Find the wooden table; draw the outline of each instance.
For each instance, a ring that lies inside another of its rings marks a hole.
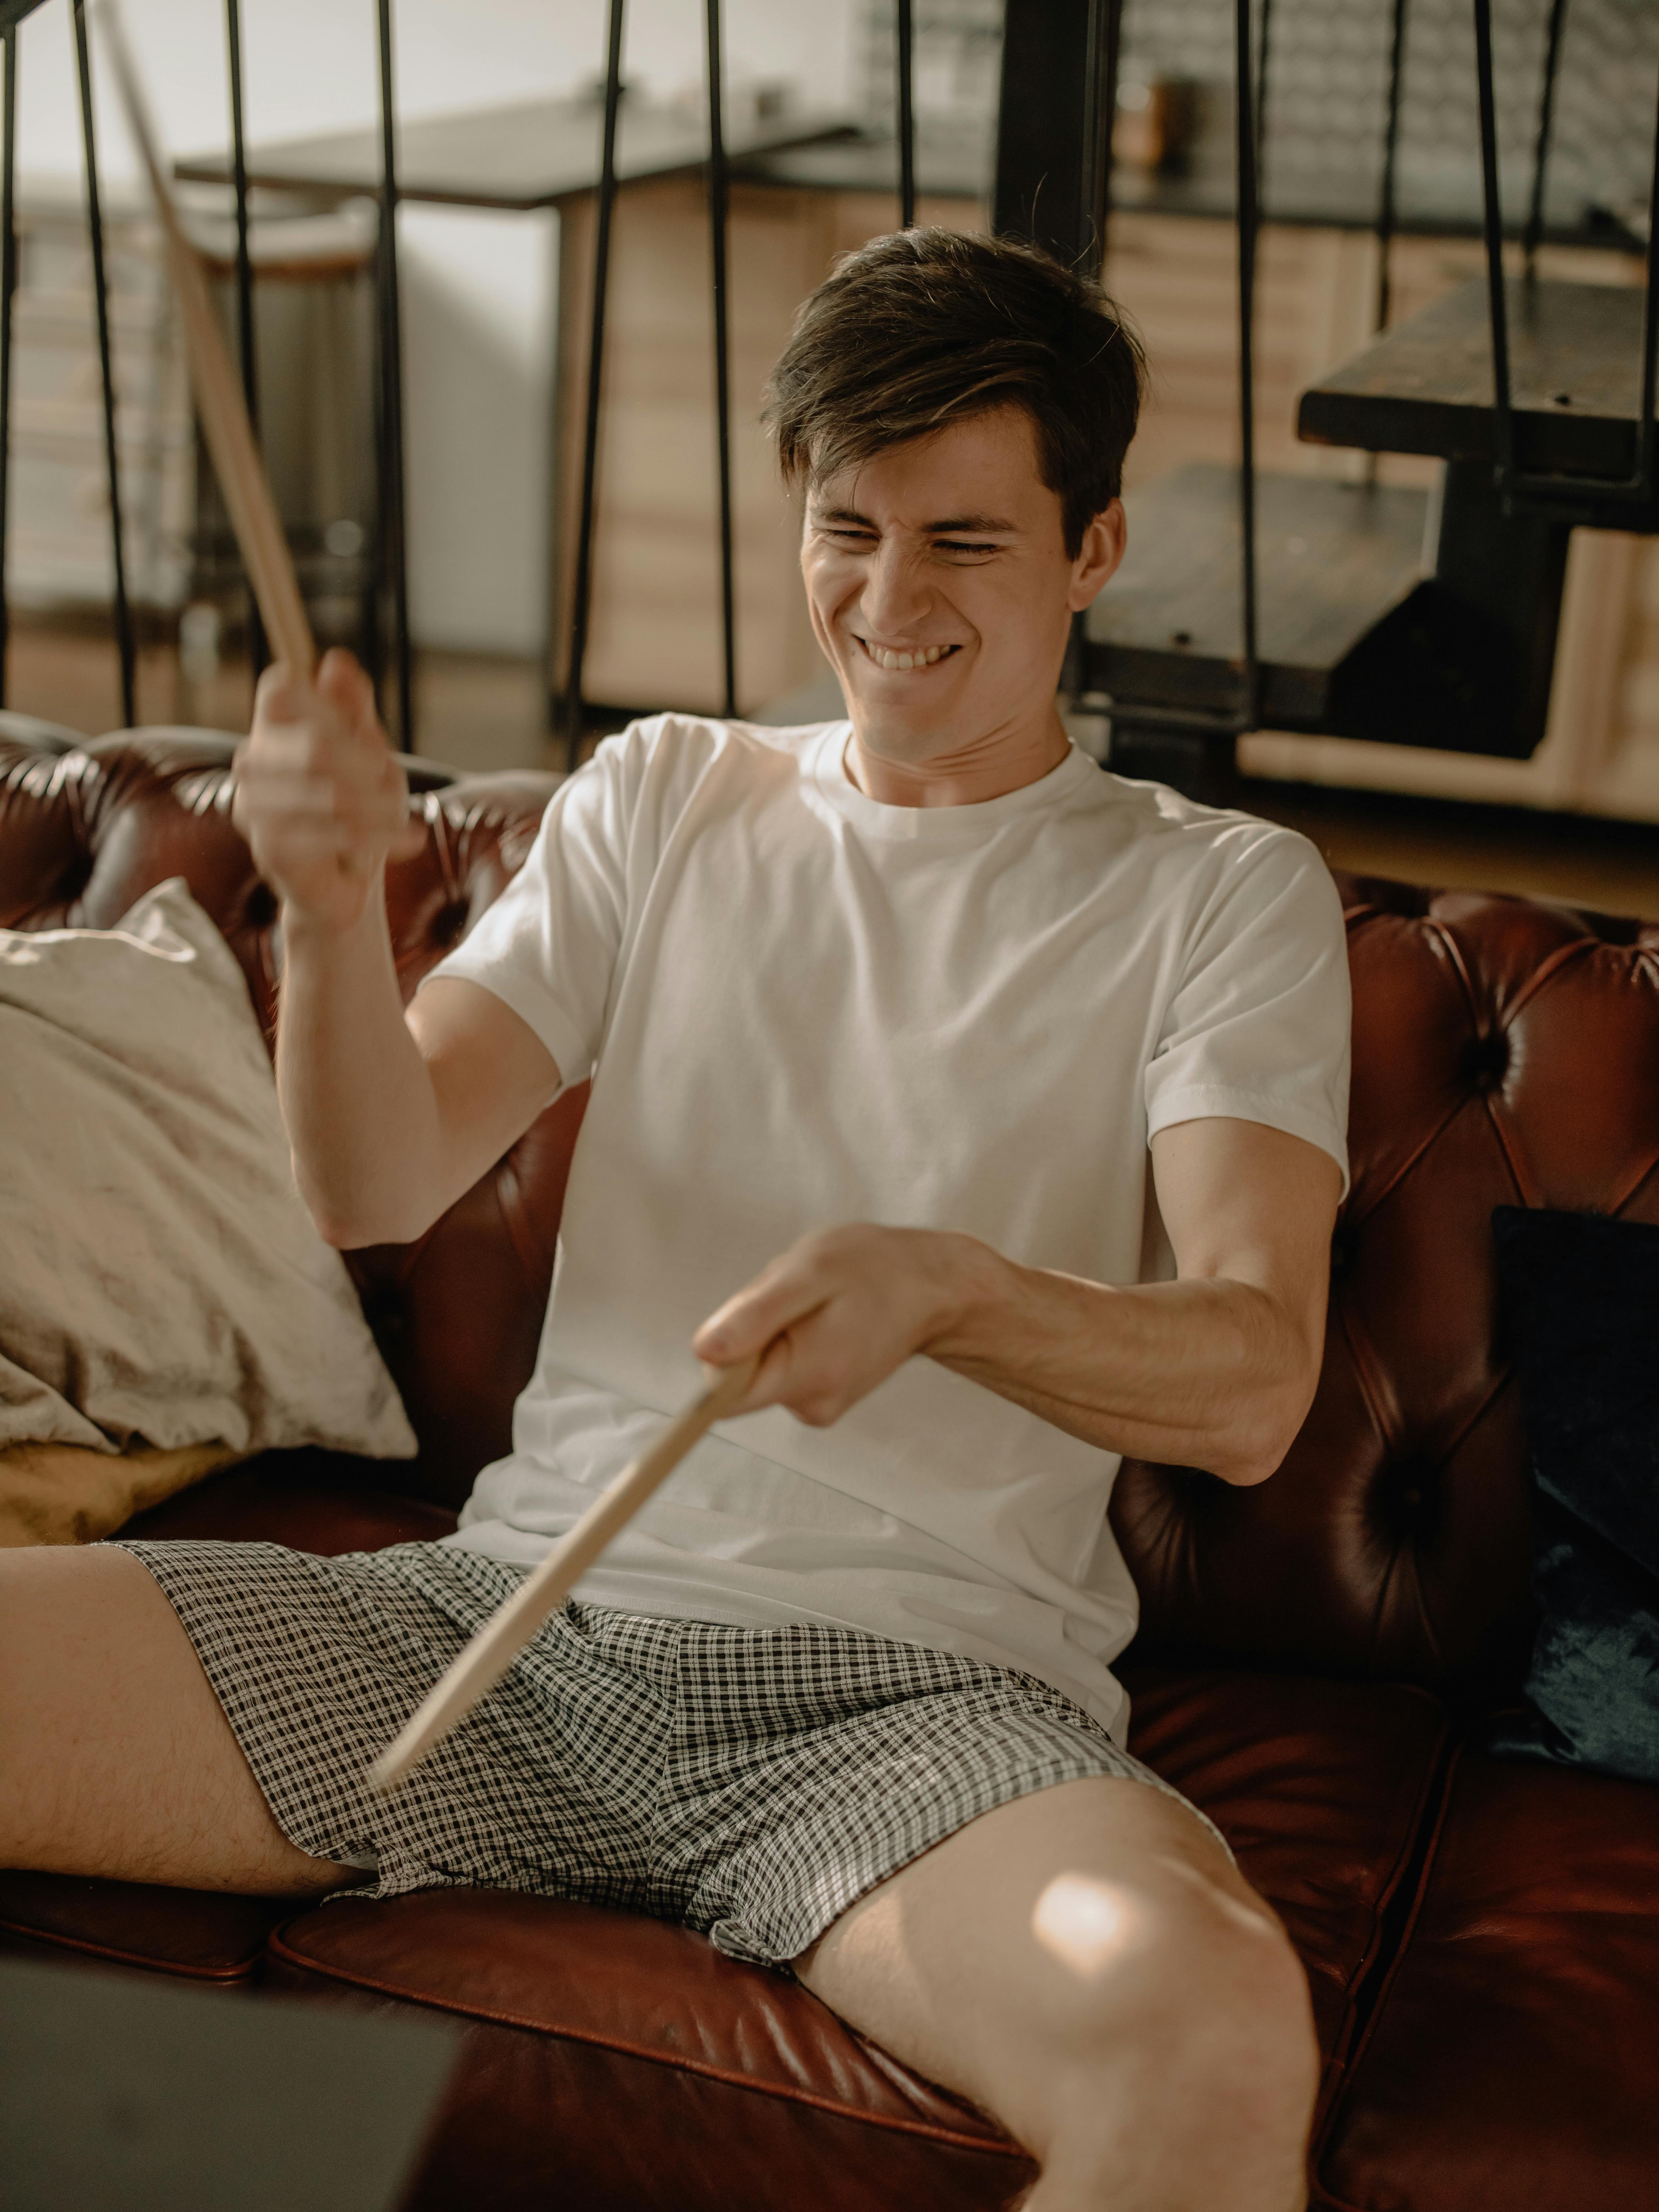
[[[598,186],[604,111],[597,100],[542,100],[399,123],[398,132],[398,189],[399,198],[516,213],[552,209]],[[381,161],[379,131],[367,128],[290,140],[247,151],[247,174],[252,185],[338,196],[380,191]],[[618,118],[617,164],[619,182],[630,184],[698,173],[707,158],[707,118],[689,107],[646,105],[623,99]],[[728,118],[726,131],[727,157],[733,162],[854,132],[847,118],[828,113],[787,109],[772,115]],[[229,156],[218,154],[183,159],[174,167],[182,179],[226,184],[230,179]]]

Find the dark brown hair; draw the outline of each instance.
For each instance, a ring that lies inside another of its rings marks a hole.
[[[1124,455],[1135,428],[1146,376],[1142,346],[1104,290],[1035,248],[1014,241],[933,228],[878,237],[844,258],[798,311],[790,341],[767,384],[764,410],[786,483],[810,483],[945,427],[1011,404],[1023,407],[1034,425],[1042,480],[1060,497],[1067,553],[1075,557],[1089,521],[1119,495]]]

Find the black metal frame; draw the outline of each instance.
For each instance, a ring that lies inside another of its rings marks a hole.
[[[731,474],[727,287],[728,180],[724,136],[720,0],[706,0],[706,64],[709,126],[708,181],[712,267],[712,305],[714,349],[722,629],[724,712],[729,718],[737,715],[737,684],[733,528]]]
[[[1109,215],[1111,141],[1121,35],[1121,0],[1006,0],[993,228],[1000,234],[1025,237],[1066,263],[1094,274],[1101,266]],[[1235,106],[1240,381],[1241,660],[1238,706],[1230,714],[1134,705],[1113,720],[1126,730],[1224,743],[1258,727],[1261,697],[1254,411],[1255,271],[1260,228],[1258,117],[1257,22],[1249,0],[1235,0]]]
[[[597,204],[581,486],[568,658],[566,672],[564,708],[568,766],[574,769],[580,763],[586,719],[582,680],[591,605],[594,512],[606,303],[612,222],[617,190],[616,136],[620,96],[624,0],[610,0],[600,176]]]
[[[1104,264],[1109,212],[1112,150],[1121,54],[1123,0],[1091,0],[1088,13],[1084,76],[1091,95],[1085,122],[1081,218],[1085,244],[1083,265],[1089,274],[1098,278]]]
[[[1508,306],[1503,262],[1504,237],[1497,140],[1491,0],[1474,0],[1483,190],[1483,211],[1494,393],[1494,484],[1508,507],[1528,507],[1548,512],[1590,497],[1599,508],[1650,506],[1654,497],[1656,445],[1656,372],[1659,368],[1659,106],[1656,110],[1656,149],[1650,196],[1638,407],[1633,473],[1625,479],[1528,472],[1518,465],[1516,455],[1515,412],[1508,337]]]
[[[1256,111],[1251,97],[1252,46],[1250,0],[1237,0],[1236,13],[1236,178],[1238,270],[1241,577],[1244,658],[1238,735],[1254,729],[1259,725],[1261,687],[1258,629],[1258,566],[1256,538],[1254,404],[1254,292],[1259,224]],[[1263,63],[1267,58],[1264,17]]]
[[[257,441],[259,417],[252,263],[249,234],[249,203],[245,145],[241,33],[240,0],[226,0],[226,23],[236,241],[235,280],[240,364],[246,405]],[[256,680],[268,663],[269,653],[257,602],[250,590],[247,605],[250,659]]]
[[[1544,199],[1553,116],[1554,91],[1558,76],[1566,0],[1551,0],[1541,81],[1530,209],[1522,241],[1525,273],[1529,279],[1535,274],[1535,260],[1544,227]]]
[[[102,390],[103,417],[113,569],[113,603],[124,723],[130,727],[136,723],[136,643],[126,582],[116,421],[116,405],[88,45],[83,0],[70,0],[83,143],[88,217]]]
[[[914,59],[915,27],[913,0],[896,0],[896,106],[899,172],[900,229],[908,230],[915,226],[916,192],[915,156]]]
[[[1122,0],[1006,0],[992,225],[998,234],[1022,237],[1043,248],[1065,264],[1094,274],[1101,266]]]
[[[1254,143],[1255,150],[1255,195],[1258,209],[1265,201],[1265,168],[1262,156],[1267,137],[1267,106],[1273,0],[1256,0],[1259,11],[1255,52],[1255,72],[1256,88],[1254,116]]]
[[[409,625],[401,322],[397,237],[398,189],[396,163],[392,0],[377,0],[378,88],[382,162],[377,251],[377,321],[379,368],[379,567],[383,576],[389,565],[395,632],[399,744],[405,752],[416,751],[412,645]]]
[[[1374,330],[1379,332],[1389,327],[1392,302],[1392,252],[1397,217],[1398,148],[1409,0],[1393,0],[1389,86],[1384,127],[1383,152],[1376,230],[1378,249],[1377,283],[1373,319]]]

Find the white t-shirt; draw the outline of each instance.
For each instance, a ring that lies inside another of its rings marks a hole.
[[[471,979],[509,1005],[548,1046],[568,1085],[594,1076],[564,1205],[558,1261],[534,1376],[516,1405],[512,1455],[482,1472],[453,1541],[507,1562],[534,1563],[699,1385],[690,1337],[712,1310],[810,1230],[857,1220],[965,1231],[1018,1261],[1118,1285],[1170,1278],[1174,1266],[1152,1198],[1148,1138],[1194,1117],[1239,1117],[1294,1133],[1345,1164],[1349,980],[1338,896],[1316,851],[1293,832],[1105,773],[1077,750],[1037,782],[980,805],[915,810],[875,802],[846,775],[847,722],[784,731],[666,715],[630,726],[559,790],[523,870],[436,974]],[[1118,1459],[921,1358],[823,1431],[775,1408],[720,1425],[578,1585],[580,1598],[635,1612],[754,1626],[827,1622],[1030,1671],[1121,1733],[1126,1702],[1108,1667],[1133,1632],[1137,1598],[1105,1516]]]

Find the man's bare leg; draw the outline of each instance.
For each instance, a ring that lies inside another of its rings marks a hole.
[[[0,1550],[0,1865],[261,1894],[314,1894],[365,1879],[360,1872],[311,1857],[291,1844],[276,1826],[182,1626],[160,1589],[137,1558],[117,1549]]]
[[[1200,1825],[1178,1803],[1139,1781],[1100,1778],[1046,1789],[979,1818],[854,1905],[796,1966],[804,1982],[853,2025],[922,2073],[985,2109],[1033,2153],[1043,2171],[1027,2202],[1032,2212],[1291,2212],[1305,2203],[1304,2154],[1319,2068],[1304,1972],[1279,1925]]]

